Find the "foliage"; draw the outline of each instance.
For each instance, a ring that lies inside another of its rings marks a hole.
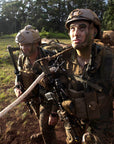
[[[49,31],[51,32],[47,32],[44,27],[43,27],[40,33],[41,38],[46,38],[44,37],[49,38],[55,38],[64,39],[68,39],[69,38],[67,33],[63,33],[53,32]],[[8,36],[8,34],[0,36],[1,39],[5,39],[12,38],[13,43],[14,43],[14,39],[15,39],[17,33],[13,33],[15,34],[9,34]]]
[[[66,38],[67,39],[68,38],[68,34],[61,33],[55,32],[56,33],[52,32],[49,32],[44,31],[40,32],[40,34],[41,38],[45,38],[43,37],[50,38],[57,38],[62,39],[60,38],[64,39]]]
[[[106,30],[114,30],[114,2],[113,2],[110,0],[109,1],[109,2],[107,6],[107,10],[104,12],[103,21],[103,26],[104,26]]]
[[[7,34],[15,33],[17,32],[25,26],[25,25],[30,24],[32,25],[40,31],[41,31],[43,26],[46,31],[57,32],[65,32],[65,22],[69,13],[74,9],[77,8],[89,8],[95,11],[99,17],[103,24],[104,18],[103,20],[103,15],[109,17],[111,13],[109,11],[108,13],[104,15],[105,10],[106,12],[106,8],[107,4],[106,5],[105,0],[98,0],[100,1],[92,0],[71,0],[73,1],[65,0],[53,0],[55,1],[49,0],[17,0],[1,0],[3,1],[0,0],[0,13],[1,11],[0,18],[0,34],[4,33]],[[108,25],[109,27],[111,26],[110,21]],[[106,25],[102,25],[105,27],[103,27],[105,30]],[[112,11],[112,10],[113,9],[109,10]]]
[[[12,38],[13,42],[14,41],[14,37],[15,38],[17,33],[13,33],[15,34],[11,34],[1,35],[0,37],[1,39],[5,39]]]

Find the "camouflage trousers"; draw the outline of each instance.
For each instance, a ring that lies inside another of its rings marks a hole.
[[[39,108],[40,104],[39,99],[38,97],[34,97],[28,101],[29,107],[28,107],[30,112],[35,114],[36,118],[39,119]]]
[[[56,138],[55,129],[54,128],[56,127],[48,125],[49,116],[51,112],[52,108],[52,103],[50,102],[46,102],[48,103],[44,103],[40,105],[39,118],[40,131],[41,131],[43,136],[44,144],[56,144]]]
[[[44,144],[56,144],[56,140],[55,127],[53,126],[48,125],[49,116],[52,110],[52,102],[49,102],[45,101],[47,102],[38,103],[38,99],[34,98],[35,99],[32,99],[29,101],[30,107],[34,113],[38,120],[39,121],[40,133],[42,133],[42,137],[43,137]]]

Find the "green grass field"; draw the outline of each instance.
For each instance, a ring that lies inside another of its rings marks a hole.
[[[11,99],[12,101],[12,95],[14,95],[13,89],[14,83],[14,79],[15,77],[14,72],[14,68],[13,68],[9,53],[7,49],[7,45],[17,46],[16,45],[14,41],[14,38],[0,38],[0,70],[1,68],[0,73],[0,102],[4,103],[8,102],[9,103]],[[2,106],[3,105],[0,105],[0,110]]]

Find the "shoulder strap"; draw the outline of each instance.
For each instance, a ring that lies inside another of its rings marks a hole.
[[[100,54],[100,53],[102,50],[104,48],[94,43],[92,46],[91,58],[88,65],[87,66],[86,70],[85,69],[84,74],[85,72],[86,71],[86,74],[90,77],[92,77],[97,71],[100,66],[102,59],[101,61],[102,57]]]

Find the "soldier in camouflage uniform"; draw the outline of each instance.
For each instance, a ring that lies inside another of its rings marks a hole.
[[[72,49],[63,53],[63,58],[66,62],[66,67],[69,80],[69,90],[70,96],[73,101],[75,105],[75,113],[81,124],[83,126],[82,131],[83,131],[82,138],[82,142],[78,142],[80,143],[87,144],[114,144],[114,126],[112,112],[113,112],[112,105],[113,98],[112,95],[112,81],[114,80],[114,76],[112,72],[113,60],[112,53],[110,48],[105,48],[98,45],[94,43],[94,38],[99,38],[100,34],[100,23],[99,19],[95,13],[89,9],[74,9],[69,15],[65,25],[69,32],[70,40],[71,38]],[[73,137],[72,130],[68,123],[65,123],[65,127],[67,138],[66,140],[67,144],[73,144],[77,143]]]
[[[33,82],[42,71],[41,67],[39,63],[35,63],[36,60],[40,58],[48,55],[52,55],[53,53],[46,50],[44,50],[40,47],[41,43],[41,39],[39,35],[39,31],[32,28],[32,26],[28,25],[18,33],[15,40],[19,45],[20,46],[21,54],[19,55],[18,64],[18,68],[20,72],[22,81],[20,81],[16,78],[15,82],[15,86],[14,90],[17,97],[19,97]],[[51,112],[52,104],[46,101],[44,95],[46,91],[40,86],[38,84],[33,90],[27,97],[25,100],[25,101],[29,106],[30,110],[32,110],[35,114],[38,119],[39,119],[40,133],[32,135],[31,138],[32,141],[35,140],[38,142],[42,140],[43,140],[45,144],[57,143],[56,142],[55,134],[54,130],[54,127],[57,121],[56,117],[54,122],[53,117],[51,117],[52,119],[52,123],[50,119],[51,127],[48,123],[49,116]],[[52,139],[49,138],[52,137]],[[23,88],[23,92],[22,90]]]

